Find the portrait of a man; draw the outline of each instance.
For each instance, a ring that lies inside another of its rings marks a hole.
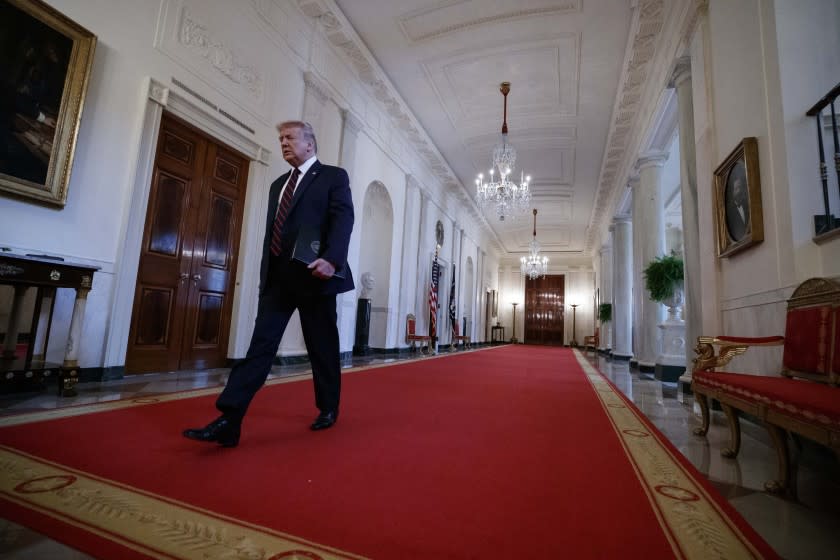
[[[731,169],[727,178],[724,194],[725,221],[728,234],[733,241],[739,241],[750,231],[750,219],[749,194],[747,189],[746,172],[743,162],[738,161]]]

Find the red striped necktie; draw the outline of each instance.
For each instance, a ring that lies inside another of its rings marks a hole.
[[[276,213],[272,231],[271,248],[272,255],[278,256],[281,251],[282,227],[291,207],[293,197],[296,184],[300,175],[300,169],[294,168],[288,181],[285,187]]]

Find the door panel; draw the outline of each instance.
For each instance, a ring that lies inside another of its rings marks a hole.
[[[541,278],[533,279],[526,279],[525,298],[525,333],[524,342],[530,344],[563,345],[564,341],[564,275],[548,275]]]
[[[160,171],[156,177],[156,196],[152,203],[153,207],[149,215],[151,219],[148,252],[170,257],[178,258],[183,232],[184,208],[188,203],[189,183],[182,178]]]
[[[174,306],[174,295],[173,290],[165,288],[157,288],[144,286],[140,302],[136,343],[143,346],[168,346],[169,320],[172,314]]]
[[[192,235],[191,200],[204,163],[205,143],[200,135],[177,122],[164,118],[162,122],[146,218],[146,224],[141,252],[126,362],[126,371],[131,372],[169,371],[178,369],[183,330],[184,310],[188,294],[187,275],[191,264],[182,255],[191,253]]]
[[[225,366],[237,262],[236,258],[243,214],[248,160],[216,144],[209,144],[207,152],[204,173],[205,187],[202,191],[194,240],[191,275],[192,290],[187,311],[184,342],[181,359],[182,370]]]
[[[239,240],[249,162],[246,158],[219,145],[199,131],[165,113],[162,121],[151,188],[138,276],[126,364],[128,373],[225,366]]]

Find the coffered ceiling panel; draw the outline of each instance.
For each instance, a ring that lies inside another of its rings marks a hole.
[[[576,115],[577,95],[577,67],[578,61],[577,34],[566,33],[547,39],[483,47],[478,52],[471,50],[424,62],[423,67],[439,100],[454,128],[473,127],[477,122],[485,126],[496,121],[500,130],[503,113],[503,97],[499,90],[500,81],[510,81],[514,85],[508,99],[509,123],[512,127],[526,117],[572,116]]]
[[[519,154],[513,176],[518,179],[522,170],[532,176],[532,204],[539,209],[537,228],[539,242],[567,254],[584,251],[590,217],[594,214],[597,190],[608,141],[633,15],[639,0],[323,0],[336,3],[457,176],[466,197],[475,198],[475,176],[490,169],[492,149],[500,139],[504,99],[498,88],[502,81],[511,81],[507,119],[509,140]],[[532,213],[500,221],[491,208],[484,215],[505,249],[513,254],[527,250],[532,228]]]
[[[398,18],[399,25],[406,38],[412,43],[437,39],[447,34],[454,33],[489,24],[530,17],[572,13],[580,10],[580,0],[548,0],[520,2],[513,5],[502,3],[489,4],[485,2],[470,0],[445,0],[405,14]]]

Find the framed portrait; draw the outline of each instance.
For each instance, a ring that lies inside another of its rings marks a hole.
[[[96,44],[94,35],[40,0],[0,0],[0,96],[0,194],[61,206],[65,206],[76,141]]]
[[[743,139],[714,172],[714,198],[718,251],[718,257],[728,257],[747,248],[763,241],[763,218],[757,144],[756,138],[749,137]]]

